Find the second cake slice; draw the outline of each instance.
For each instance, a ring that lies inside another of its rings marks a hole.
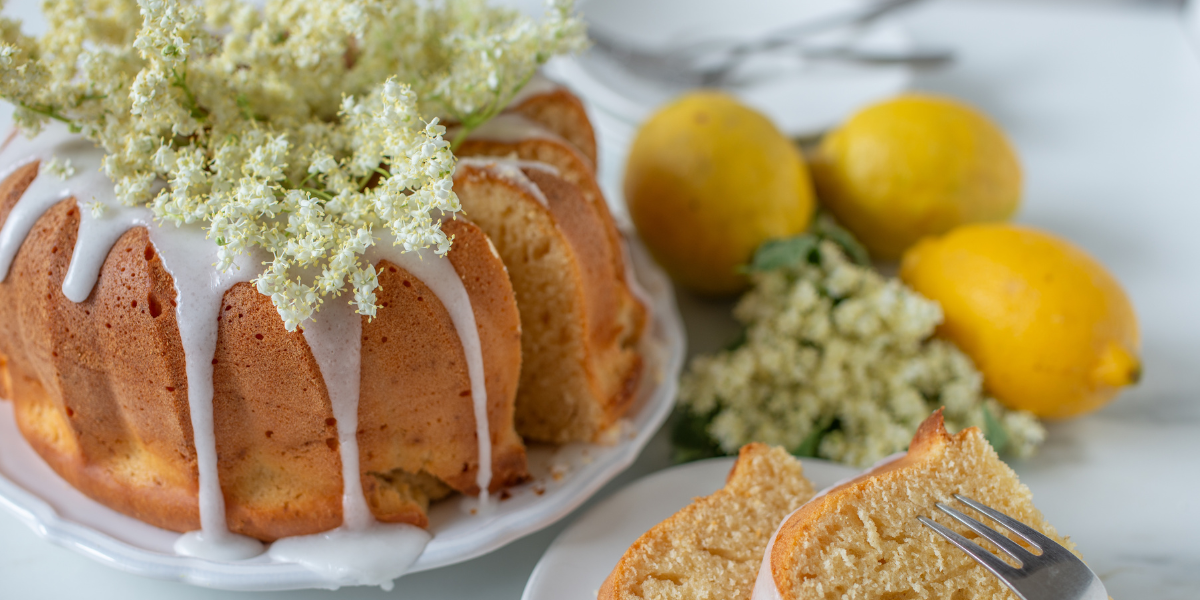
[[[630,312],[642,310],[625,299],[631,296],[613,254],[622,250],[608,242],[604,217],[582,196],[577,187],[557,175],[555,168],[537,163],[490,159],[460,159],[455,176],[455,188],[466,214],[488,234],[508,271],[517,299],[522,329],[522,369],[516,404],[516,429],[528,439],[547,442],[591,441],[612,424],[630,407],[643,365],[637,347],[641,321]]]

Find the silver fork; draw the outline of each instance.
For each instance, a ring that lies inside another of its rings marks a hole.
[[[941,503],[936,503],[936,507],[996,546],[1003,552],[1022,566],[1015,567],[961,535],[923,516],[917,517],[922,523],[962,550],[997,577],[1022,600],[1108,600],[1107,592],[1098,577],[1079,559],[1055,541],[1015,519],[967,497],[955,493],[954,498],[986,516],[1025,541],[1040,553],[1034,554],[1003,534],[964,514]]]

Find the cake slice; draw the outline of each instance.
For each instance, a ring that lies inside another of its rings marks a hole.
[[[783,518],[812,497],[812,486],[803,474],[800,462],[781,448],[752,443],[742,448],[724,487],[708,497],[700,498],[647,532],[630,547],[603,584],[598,600],[666,599],[697,599],[732,600],[749,598],[768,540]]]
[[[952,495],[960,493],[1013,517],[1047,535],[1075,553],[1073,544],[1054,530],[1032,503],[1032,494],[998,457],[978,428],[968,428],[954,435],[947,434],[940,410],[921,424],[906,454],[833,489],[800,508],[782,524],[764,558],[754,599],[935,599],[954,600],[1016,598],[995,576],[916,519],[924,515],[993,550],[990,544],[934,507],[937,502],[956,504]]]
[[[600,225],[613,250],[620,248],[621,236],[596,177],[594,168],[584,153],[572,143],[547,127],[521,113],[509,112],[497,116],[475,130],[456,150],[456,155],[462,157],[474,156],[516,159],[544,163],[553,167],[559,176],[578,188],[580,193],[600,217]],[[622,252],[614,251],[612,257],[615,268],[624,276],[625,266]]]
[[[584,156],[594,170],[597,165],[597,150],[595,134],[582,101],[567,89],[540,75],[535,75],[503,112],[519,114],[533,121],[574,145]]]
[[[522,363],[515,415],[517,431],[529,440],[557,443],[594,440],[626,411],[633,399],[643,364],[637,346],[641,331],[641,306],[632,296],[612,254],[621,250],[607,242],[603,218],[572,184],[559,176],[553,167],[528,162],[468,158],[459,160],[453,185],[466,214],[489,236],[507,269],[520,310]]]

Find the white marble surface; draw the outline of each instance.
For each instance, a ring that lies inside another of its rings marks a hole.
[[[1194,229],[1200,222],[1200,57],[1189,43],[1174,8],[1162,6],[1059,6],[1051,4],[980,5],[929,7],[910,21],[916,36],[931,43],[946,43],[962,49],[962,61],[956,69],[919,79],[917,87],[945,92],[968,100],[999,119],[1018,145],[1027,177],[1026,197],[1018,220],[1065,235],[1107,264],[1131,294],[1142,326],[1145,379],[1095,416],[1050,425],[1048,442],[1038,457],[1014,466],[1051,522],[1072,537],[1115,598],[1200,598],[1200,414],[1200,238]]]
[[[999,120],[1019,147],[1027,177],[1025,203],[1018,220],[1058,232],[1086,248],[1111,268],[1129,290],[1141,319],[1146,370],[1143,382],[1096,415],[1050,426],[1050,440],[1037,458],[1015,465],[1050,520],[1071,534],[1115,598],[1191,600],[1200,596],[1200,389],[1200,109],[1200,54],[1188,42],[1177,6],[1163,5],[979,1],[930,3],[903,17],[919,40],[958,48],[961,59],[951,69],[918,77],[917,88],[951,94],[975,104]],[[0,598],[86,598],[93,600],[140,598],[232,599],[252,597],[129,576],[42,541],[6,514],[0,514]],[[390,596],[376,589],[288,593],[288,598],[518,598],[531,569],[561,524],[486,557],[447,569],[402,578]],[[694,351],[719,347],[731,333],[724,306],[682,299]],[[667,446],[661,433],[634,467],[601,494],[667,464]]]

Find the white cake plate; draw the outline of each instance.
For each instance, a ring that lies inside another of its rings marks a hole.
[[[653,473],[635,482],[590,508],[561,533],[546,551],[531,575],[521,600],[594,600],[601,585],[630,545],[649,529],[689,504],[694,498],[711,494],[722,487],[735,461],[734,456],[693,462]],[[804,473],[818,491],[860,473],[858,469],[815,458],[802,458]]]
[[[644,375],[631,410],[608,444],[571,444],[563,446],[532,446],[528,448],[529,468],[534,480],[510,490],[484,514],[474,514],[475,501],[457,496],[435,504],[428,515],[433,538],[410,572],[439,568],[476,558],[550,525],[569,514],[631,464],[671,412],[685,352],[684,331],[669,280],[636,241],[631,241],[631,263],[651,313],[642,349],[645,359]],[[67,484],[42,461],[19,434],[14,421],[11,403],[0,401],[0,506],[10,511],[42,538],[122,571],[153,578],[180,581],[199,586],[229,590],[266,591],[337,587],[298,564],[272,562],[266,555],[240,562],[217,562],[176,555],[171,547],[179,534],[160,529],[101,506]],[[396,584],[403,588],[403,577]]]

